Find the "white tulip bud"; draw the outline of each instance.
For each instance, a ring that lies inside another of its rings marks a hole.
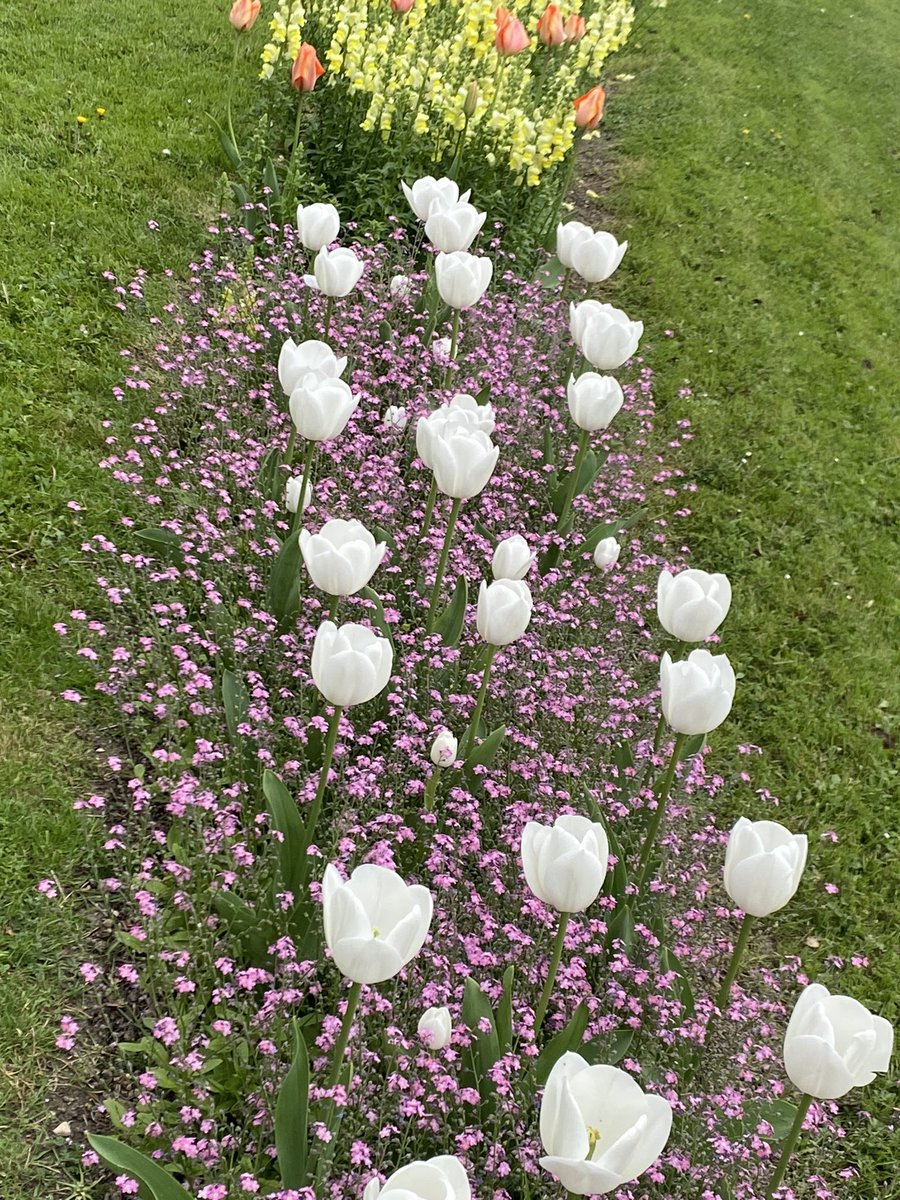
[[[561,264],[567,269],[575,269],[574,256],[575,247],[582,241],[589,239],[594,235],[591,227],[579,221],[571,221],[564,224],[558,224],[556,238],[556,254]]]
[[[535,559],[525,538],[517,533],[499,542],[492,557],[492,573],[495,579],[523,580],[534,563]]]
[[[876,1073],[888,1070],[893,1049],[894,1029],[885,1018],[871,1014],[862,1004],[847,996],[831,995],[825,987],[814,983],[804,989],[795,1006],[786,1031],[784,1043],[784,1061],[788,1076],[799,1091],[820,1100],[837,1100],[855,1087],[866,1086],[874,1080]]]
[[[366,586],[382,560],[387,548],[386,542],[376,543],[372,534],[357,520],[334,519],[325,523],[318,534],[311,534],[305,529],[300,531],[299,542],[302,558],[315,585],[330,595],[347,597],[356,593]]]
[[[435,270],[438,289],[441,299],[453,309],[467,309],[476,304],[486,292],[492,278],[493,264],[490,259],[469,254],[463,251],[439,253],[435,261]]]
[[[388,1178],[382,1190],[376,1178],[367,1183],[362,1200],[378,1200],[384,1193],[384,1200],[392,1200],[396,1196],[398,1200],[471,1200],[471,1190],[464,1166],[455,1156],[443,1155],[423,1161],[416,1161],[401,1168]]]
[[[409,296],[412,290],[412,281],[408,276],[401,274],[397,274],[392,277],[389,284],[390,292],[393,296],[401,298]]]
[[[409,418],[406,408],[402,406],[390,405],[385,412],[383,420],[386,425],[400,432],[406,429]]]
[[[533,602],[529,586],[522,580],[499,579],[489,584],[483,581],[480,586],[477,607],[476,623],[479,634],[490,645],[501,647],[518,640],[527,630],[532,614]]]
[[[358,866],[345,884],[334,865],[326,866],[322,887],[324,933],[326,942],[339,971],[353,982],[369,985],[386,981],[394,976],[419,953],[427,935],[432,917],[433,904],[431,893],[421,885],[409,885],[394,871],[372,864]]]
[[[660,623],[667,632],[686,643],[703,641],[716,631],[728,613],[731,601],[731,585],[724,574],[711,574],[697,569],[687,569],[673,576],[669,571],[662,571],[658,581],[657,610]]]
[[[597,899],[607,874],[609,854],[608,838],[602,825],[583,816],[569,814],[558,817],[551,828],[532,821],[526,824],[522,837],[521,852],[526,883],[539,900],[560,912],[570,913],[583,911]]]
[[[279,380],[285,394],[289,396],[302,382],[313,386],[317,383],[340,378],[347,364],[347,357],[338,358],[327,343],[315,339],[302,342],[298,345],[289,338],[283,344],[279,355],[278,370]]]
[[[714,656],[707,650],[698,649],[691,652],[687,660],[673,663],[668,653],[663,654],[660,665],[661,704],[664,717],[671,728],[677,733],[692,736],[711,732],[723,722],[730,712],[736,687],[735,674],[726,654]]]
[[[333,250],[323,247],[316,255],[313,275],[304,275],[304,281],[307,286],[330,297],[344,297],[356,286],[363,273],[365,264],[361,262],[351,248],[337,248]]]
[[[450,1011],[445,1007],[431,1007],[423,1013],[418,1023],[417,1032],[427,1043],[432,1051],[438,1051],[446,1047],[450,1042],[452,1034],[452,1023]]]
[[[612,235],[606,232],[591,232],[589,237],[583,236],[574,240],[571,247],[571,266],[587,283],[596,283],[604,281],[612,275],[620,264],[628,246],[627,241],[620,245]]]
[[[340,226],[340,218],[337,209],[331,204],[318,203],[305,206],[299,205],[297,209],[296,226],[303,245],[311,251],[318,251],[337,239]]]
[[[296,513],[300,502],[300,491],[302,484],[302,477],[296,476],[288,479],[285,486],[285,505],[287,510],[292,513]],[[309,507],[313,494],[311,482],[307,480],[301,508],[301,514]]]
[[[445,430],[444,435],[434,439],[430,448],[433,472],[438,489],[445,495],[459,499],[470,499],[482,491],[493,473],[499,456],[499,448],[495,447],[488,436],[480,430],[457,424]]]
[[[444,729],[436,737],[431,747],[430,756],[435,766],[445,768],[452,765],[456,761],[458,749],[458,741],[449,730]]]
[[[565,1052],[554,1064],[546,1083],[540,1110],[540,1137],[547,1155],[539,1160],[542,1167],[559,1180],[567,1191],[577,1195],[596,1195],[613,1191],[647,1171],[661,1155],[670,1135],[673,1109],[663,1097],[644,1093],[632,1077],[615,1066],[590,1064],[575,1052]]]
[[[368,627],[348,622],[338,628],[332,621],[325,621],[317,631],[312,652],[311,671],[315,684],[326,700],[335,706],[346,707],[367,702],[379,694],[388,683],[393,665],[393,650],[389,639],[378,636]]]
[[[452,344],[451,338],[447,337],[434,339],[432,346],[432,354],[437,361],[444,363],[449,361],[450,352]]]
[[[425,227],[426,236],[436,249],[445,253],[468,251],[475,238],[481,230],[487,214],[479,211],[472,204],[462,203],[452,206],[435,208],[426,220]]]
[[[360,402],[345,382],[339,378],[310,384],[305,380],[291,393],[289,404],[291,416],[297,430],[304,438],[314,441],[330,440],[340,435]]]
[[[604,569],[616,564],[620,555],[621,547],[615,537],[610,536],[599,541],[593,553],[593,562],[598,569]]]
[[[458,184],[449,178],[436,179],[432,176],[427,176],[417,180],[410,188],[405,182],[401,182],[401,187],[412,210],[420,221],[426,221],[433,210],[448,207],[467,202],[470,196],[470,190],[460,194]]]
[[[636,351],[643,332],[643,323],[631,321],[624,312],[610,305],[587,299],[578,304],[570,304],[570,331],[574,341],[588,361],[596,368],[602,370],[613,370],[623,365]]]
[[[756,917],[766,917],[784,907],[796,893],[806,862],[808,846],[806,835],[794,835],[782,825],[769,821],[752,822],[742,816],[730,832],[724,867],[724,886],[731,899],[746,913]]]
[[[567,387],[567,399],[570,415],[577,426],[583,430],[593,432],[607,429],[624,404],[624,395],[621,387],[615,378],[588,371],[576,378],[570,376]]]

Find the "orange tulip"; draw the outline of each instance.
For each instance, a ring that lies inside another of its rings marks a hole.
[[[528,48],[530,44],[528,35],[521,21],[514,17],[512,13],[502,7],[498,7],[495,14],[496,31],[495,38],[495,46],[498,52],[505,55],[516,54]]]
[[[576,14],[572,14],[567,18],[564,28],[564,33],[566,42],[571,43],[577,42],[585,35],[586,27],[584,18]]]
[[[597,85],[586,93],[574,101],[576,126],[583,129],[594,129],[602,118],[606,94],[604,89],[601,85]]]
[[[393,12],[401,14],[406,14],[411,10],[416,0],[390,0],[390,7]]]
[[[301,47],[293,64],[291,74],[291,83],[293,88],[302,92],[308,92],[312,91],[319,77],[325,73],[325,69],[319,61],[314,47],[308,43],[301,43]]]
[[[229,21],[238,32],[246,32],[253,26],[259,15],[261,8],[261,0],[234,0],[229,16]]]
[[[538,22],[537,30],[540,40],[546,45],[555,47],[562,44],[567,40],[559,6],[550,3]]]

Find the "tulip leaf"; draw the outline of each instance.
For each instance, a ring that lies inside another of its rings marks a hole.
[[[576,1050],[580,1047],[589,1019],[589,1011],[585,1003],[581,1002],[565,1027],[551,1038],[535,1061],[535,1076],[538,1084],[544,1084],[556,1062],[568,1051]]]
[[[673,987],[673,991],[683,1006],[687,1016],[692,1017],[695,1013],[695,1003],[692,989],[681,963],[674,953],[667,947],[663,946],[660,956],[660,966],[664,973],[674,973],[676,977]]]
[[[298,1023],[296,1019],[292,1022],[293,1038],[293,1056],[291,1068],[286,1075],[277,1099],[274,1120],[278,1166],[283,1187],[290,1189],[300,1189],[305,1188],[308,1142],[309,1066],[307,1046]]]
[[[184,565],[185,557],[181,544],[185,539],[183,534],[178,534],[168,529],[156,527],[150,527],[135,531],[134,536],[141,541],[149,544],[159,557],[180,567]]]
[[[285,624],[299,612],[299,600],[301,557],[299,541],[300,530],[295,530],[284,542],[272,565],[268,587],[268,609],[281,626]]]
[[[645,509],[636,509],[629,517],[599,524],[591,529],[580,543],[572,546],[567,552],[569,556],[593,553],[600,541],[608,537],[615,536],[631,528],[644,515]]]
[[[213,122],[218,132],[220,143],[227,157],[236,171],[243,173],[243,161],[239,151],[233,140],[218,122],[211,115],[209,119]]]
[[[217,892],[212,895],[212,905],[224,925],[230,939],[247,965],[262,966],[269,961],[268,948],[278,936],[271,922],[263,919],[259,911],[246,905],[228,892]]]
[[[275,166],[271,158],[267,158],[263,172],[263,182],[265,186],[269,188],[273,196],[276,200],[280,197],[281,189]]]
[[[140,1184],[139,1194],[143,1200],[184,1200],[189,1195],[163,1167],[141,1152],[122,1143],[113,1137],[87,1134],[91,1146],[109,1168],[120,1174],[127,1174]]]
[[[464,763],[465,769],[470,770],[477,765],[489,766],[493,760],[506,734],[506,728],[504,724],[493,730],[484,740],[471,751]]]
[[[744,1116],[745,1126],[749,1121],[755,1126],[764,1121],[768,1123],[772,1128],[771,1140],[776,1141],[781,1140],[787,1136],[796,1117],[797,1105],[781,1099],[773,1099],[768,1101],[748,1102],[744,1107]]]
[[[579,1052],[591,1065],[599,1064],[614,1065],[623,1058],[632,1044],[635,1034],[634,1029],[622,1028],[609,1033],[590,1039],[583,1044]]]
[[[566,269],[560,260],[555,255],[537,269],[535,280],[541,287],[552,290],[557,289]],[[554,230],[552,234],[554,246],[556,234]]]
[[[573,496],[582,495],[590,488],[609,457],[608,451],[601,451],[599,455],[593,449],[588,449],[582,460],[574,490]],[[561,515],[571,483],[572,471],[568,471],[551,495],[551,509],[557,517]]]
[[[707,733],[690,736],[686,739],[682,746],[679,756],[679,761],[684,761],[692,757],[701,752],[707,741]]]
[[[556,452],[552,429],[549,424],[545,424],[543,434],[543,454],[544,462],[549,465],[555,467],[556,459]],[[551,487],[555,487],[557,482],[555,469],[550,477]]]
[[[266,455],[260,469],[257,481],[257,486],[260,493],[264,498],[283,499],[278,493],[277,486],[281,461],[281,452],[279,447],[273,447]]]
[[[485,384],[475,396],[476,403],[479,405],[484,405],[490,402],[492,393],[491,384]]]
[[[389,531],[380,526],[373,526],[373,533],[377,543],[383,542],[387,544],[391,550],[396,550],[396,545],[393,534]],[[364,588],[361,594],[366,593]]]
[[[263,791],[273,828],[283,835],[277,849],[279,881],[283,889],[292,892],[296,900],[300,900],[307,866],[305,829],[294,798],[279,778],[270,770],[266,769],[263,774]]]
[[[246,687],[241,676],[227,669],[222,673],[221,689],[227,727],[230,741],[235,748],[239,748],[241,741],[241,736],[238,731],[238,726],[247,719],[249,698]]]
[[[500,1056],[500,1047],[496,1022],[491,1004],[487,996],[472,978],[468,977],[465,982],[462,1011],[463,1021],[473,1035],[470,1050],[472,1075],[483,1104],[491,1102],[493,1086],[489,1071]],[[481,1029],[481,1021],[488,1021],[490,1027],[487,1032]]]
[[[446,608],[436,623],[434,631],[440,635],[445,645],[454,647],[458,644],[464,624],[468,599],[468,590],[465,576],[460,575],[458,579],[452,596]]]
[[[393,339],[393,329],[389,321],[385,319],[380,324],[378,329],[379,339],[382,344],[390,343]]]
[[[359,595],[370,602],[374,606],[374,611],[371,615],[372,622],[393,646],[393,638],[391,629],[387,622],[383,605],[379,596],[372,588],[368,586],[360,590]]]
[[[511,1048],[513,1031],[512,1016],[513,991],[515,968],[512,963],[504,973],[502,983],[503,991],[496,1015],[496,1025],[501,1052],[505,1053]]]
[[[626,903],[617,907],[615,915],[608,925],[605,941],[606,952],[609,953],[617,940],[627,948],[633,943],[635,934],[635,926],[634,917],[630,905]]]
[[[559,542],[555,542],[539,557],[538,564],[538,569],[541,576],[545,575],[556,567],[559,561],[561,555],[562,547]]]

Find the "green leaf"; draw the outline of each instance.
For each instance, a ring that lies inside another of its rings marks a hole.
[[[294,798],[279,778],[267,768],[263,774],[263,791],[273,826],[283,837],[277,848],[279,881],[283,890],[292,892],[298,901],[302,897],[307,859],[305,851],[305,829]]]
[[[299,542],[300,532],[299,528],[288,536],[275,559],[270,574],[268,589],[268,610],[283,626],[299,612],[299,600],[301,557]]]
[[[139,1151],[125,1145],[112,1137],[88,1134],[88,1140],[92,1148],[109,1167],[117,1173],[128,1175],[140,1183],[140,1194],[143,1200],[183,1200],[190,1194],[179,1185],[173,1177],[153,1160]]]
[[[471,1032],[473,1039],[470,1049],[475,1085],[484,1104],[492,1099],[493,1085],[489,1072],[500,1056],[500,1046],[495,1017],[489,999],[470,976],[465,982],[462,1012],[463,1020]],[[490,1023],[490,1032],[483,1032],[479,1027],[479,1022],[486,1018]]]
[[[273,197],[277,200],[280,196],[281,190],[275,166],[271,158],[267,158],[263,172],[263,184],[270,189]]]
[[[249,193],[241,184],[236,181],[230,181],[230,187],[236,203],[242,208],[251,202]]]
[[[573,497],[584,494],[591,486],[608,458],[608,451],[602,451],[599,455],[590,448],[583,457],[577,480]],[[565,475],[552,494],[551,501],[551,508],[555,515],[560,516],[564,505],[568,489],[571,481],[572,470]]]
[[[589,1011],[585,1003],[581,1002],[565,1027],[551,1038],[535,1062],[535,1076],[539,1085],[544,1084],[552,1068],[562,1055],[581,1046],[583,1036],[589,1020]]]
[[[379,339],[382,344],[390,343],[393,339],[393,329],[389,321],[385,319],[380,323],[378,331],[379,335]]]
[[[458,644],[464,624],[468,599],[468,590],[465,576],[459,575],[452,597],[444,611],[436,623],[435,630],[441,637],[445,645],[454,647]]]
[[[686,739],[681,748],[678,761],[684,761],[701,752],[707,741],[707,734],[697,734]]]
[[[631,1045],[635,1035],[635,1030],[626,1028],[622,1028],[611,1033],[602,1035],[588,1040],[581,1048],[580,1053],[591,1065],[599,1064],[614,1065],[624,1057]]]
[[[626,741],[617,743],[613,748],[612,756],[612,761],[620,773],[634,768],[635,762],[630,743]]]
[[[635,924],[630,905],[626,903],[617,908],[615,916],[609,924],[605,940],[605,947],[608,954],[616,941],[621,941],[626,948],[633,944],[635,933]]]
[[[535,275],[535,282],[539,283],[541,287],[552,290],[557,290],[566,268],[557,257],[553,256],[547,263],[541,265]],[[554,233],[554,245],[555,243],[555,231]]]
[[[283,492],[280,496],[276,491],[276,482],[279,476],[281,463],[281,451],[279,447],[274,447],[265,455],[257,480],[257,486],[260,493],[264,498],[274,498],[283,501]],[[285,482],[288,476],[284,476]]]
[[[305,1188],[308,1141],[309,1067],[307,1046],[298,1023],[295,1018],[292,1023],[294,1047],[292,1065],[283,1082],[276,1105],[274,1121],[278,1166],[283,1187],[289,1189],[300,1189]]]
[[[491,385],[486,383],[475,396],[476,403],[479,405],[485,405],[490,401],[492,393]]]
[[[511,1048],[513,1031],[512,1020],[513,989],[515,973],[515,967],[512,963],[505,972],[502,980],[503,992],[496,1016],[496,1024],[501,1052],[505,1053]]]
[[[581,543],[572,546],[567,552],[568,556],[592,553],[599,542],[610,536],[616,536],[632,527],[643,515],[645,510],[641,508],[632,513],[629,517],[599,524],[591,529]]]
[[[179,566],[184,566],[185,556],[181,546],[185,535],[176,533],[168,529],[155,527],[148,527],[135,532],[134,536],[143,542],[147,543],[160,558]]]
[[[695,1012],[695,1002],[691,986],[683,967],[678,958],[667,946],[663,946],[660,956],[660,965],[664,973],[673,972],[676,976],[676,981],[673,989],[675,994],[683,1005],[688,1016],[693,1016]]]
[[[489,766],[506,735],[506,728],[504,724],[493,730],[483,741],[472,750],[465,761],[464,766],[468,770],[477,765]]]
[[[387,622],[382,601],[375,591],[371,587],[367,586],[360,591],[359,595],[374,605],[374,611],[371,618],[374,624],[394,647],[391,627]]]
[[[758,1103],[749,1103],[745,1105],[745,1122],[752,1122],[754,1126],[764,1121],[771,1125],[773,1129],[772,1140],[780,1140],[786,1137],[790,1130],[796,1117],[797,1105],[785,1100],[775,1099],[768,1101],[762,1101]]]
[[[215,125],[218,131],[221,146],[231,164],[237,172],[243,174],[243,160],[237,147],[230,137],[222,127],[214,118],[210,118]]]
[[[249,697],[246,687],[241,676],[236,674],[230,670],[225,670],[222,675],[221,690],[229,738],[233,746],[238,748],[241,741],[241,736],[238,732],[238,725],[246,721],[248,709]]]
[[[552,430],[548,422],[544,425],[543,436],[543,454],[544,462],[549,465],[555,467],[556,461],[556,453]],[[550,479],[551,488],[557,485],[556,473],[555,469]]]

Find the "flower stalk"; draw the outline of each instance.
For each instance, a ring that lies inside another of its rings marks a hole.
[[[568,912],[562,912],[554,941],[547,977],[535,1014],[534,1031],[537,1040],[546,1014],[564,948],[565,938],[570,915]]]
[[[485,665],[472,720],[468,730],[461,754],[463,761],[467,759],[472,750],[483,710],[491,672],[493,661],[499,647],[488,645],[488,657]]]
[[[731,989],[739,970],[740,964],[747,947],[754,918],[751,914],[745,913],[738,938],[733,950],[730,962],[716,1001],[718,1009],[723,1013],[726,1011],[730,997]]]
[[[436,574],[429,604],[429,611],[426,626],[426,633],[432,633],[437,617],[437,610],[443,578],[445,572],[451,543],[458,515],[462,502],[461,498],[454,498],[453,503],[449,517],[443,545],[437,566]]]
[[[301,855],[304,861],[304,874],[306,866],[306,858],[309,847],[312,843],[316,827],[321,811],[339,730],[340,721],[343,710],[341,706],[335,706],[330,719],[327,733],[319,782],[314,800],[310,810],[303,836],[303,844],[301,848]]]
[[[557,532],[563,533],[568,525],[570,511],[576,492],[577,485],[582,465],[588,446],[590,435],[589,430],[582,430],[576,455],[571,473],[563,507],[557,525]]]
[[[801,1133],[803,1124],[813,1099],[810,1094],[803,1094],[800,1099],[795,1119],[782,1147],[781,1153],[773,1175],[765,1195],[765,1200],[771,1200],[781,1184],[791,1156],[795,1149]]]
[[[639,875],[638,886],[643,889],[649,870],[652,853],[664,815],[666,804],[682,749],[687,739],[687,735],[677,734],[671,757],[657,793],[657,806],[650,824],[641,852],[638,868]]]

